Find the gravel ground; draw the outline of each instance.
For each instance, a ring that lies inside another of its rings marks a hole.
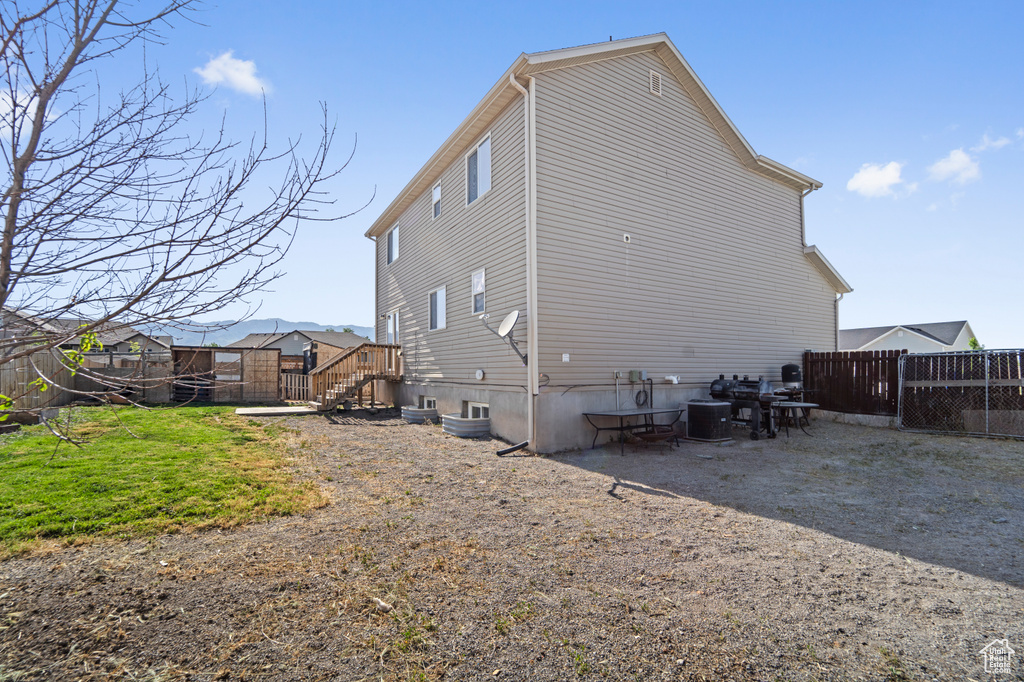
[[[817,421],[806,434],[752,442],[738,429],[734,444],[628,447],[621,458],[617,445],[548,457],[494,455],[503,442],[451,439],[436,426],[403,424],[393,412],[355,414],[287,418],[297,474],[319,480],[334,503],[302,517],[281,518],[239,529],[65,548],[0,563],[0,680],[40,679],[233,680],[483,679],[496,680],[634,679],[639,680],[988,680],[979,651],[993,639],[1005,637],[1018,652],[1005,679],[1024,679],[1024,442],[930,436]]]

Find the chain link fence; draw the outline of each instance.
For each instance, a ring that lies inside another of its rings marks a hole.
[[[899,359],[899,390],[898,423],[901,430],[967,435],[1024,437],[1024,350],[963,351],[944,353],[902,355]]]

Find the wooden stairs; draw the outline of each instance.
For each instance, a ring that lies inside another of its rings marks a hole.
[[[334,410],[337,406],[348,400],[359,398],[361,403],[363,389],[369,384],[372,396],[374,380],[398,381],[402,380],[400,346],[393,344],[377,344],[368,342],[339,354],[310,371],[310,406],[320,411]]]

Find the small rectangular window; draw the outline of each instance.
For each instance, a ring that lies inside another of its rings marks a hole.
[[[443,287],[429,293],[429,330],[436,330],[445,328],[446,324],[446,295],[445,288]]]
[[[491,165],[490,140],[488,136],[474,148],[467,158],[467,205],[472,203],[491,188]]]
[[[472,274],[472,282],[471,286],[472,296],[472,310],[474,314],[485,313],[485,269],[480,269]]]
[[[425,409],[437,409],[437,401],[436,397],[421,396],[421,407]]]
[[[387,263],[389,264],[395,261],[399,256],[399,226],[395,225],[387,234]]]
[[[469,418],[478,419],[489,419],[489,408],[488,404],[469,402],[468,405],[468,414]]]
[[[432,195],[432,217],[435,219],[439,217],[441,213],[441,185],[439,184],[433,188]]]

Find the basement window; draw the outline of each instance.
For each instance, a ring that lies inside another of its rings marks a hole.
[[[466,417],[474,419],[489,419],[489,405],[484,403],[472,402],[467,402],[466,407]]]
[[[432,397],[420,395],[419,403],[420,408],[427,409],[437,409],[437,401],[436,397]]]

